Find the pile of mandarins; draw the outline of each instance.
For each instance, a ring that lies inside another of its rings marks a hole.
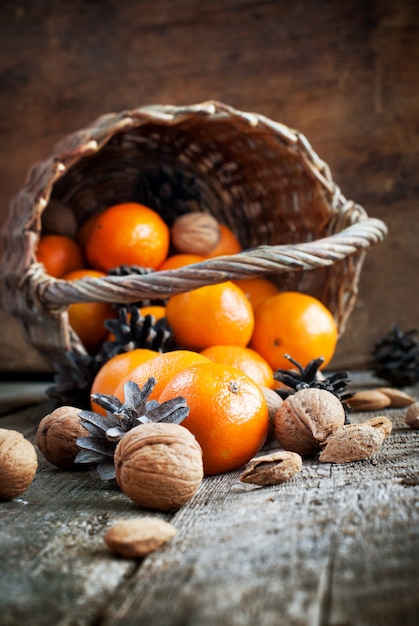
[[[334,318],[321,302],[305,293],[280,292],[273,282],[262,276],[201,287],[169,298],[165,305],[146,312],[156,317],[166,317],[176,343],[183,348],[160,354],[148,349],[137,349],[117,355],[104,364],[94,380],[91,392],[112,395],[123,401],[124,383],[131,379],[141,388],[151,376],[157,381],[150,398],[162,402],[181,396],[186,399],[191,412],[182,424],[194,434],[203,451],[204,470],[206,474],[215,474],[236,469],[249,461],[264,443],[268,430],[268,410],[264,389],[278,385],[273,376],[275,369],[293,367],[283,355],[288,354],[304,366],[321,355],[326,366],[334,355],[338,334]],[[73,280],[84,276],[103,277],[110,269],[123,265],[136,265],[159,271],[174,269],[206,259],[241,252],[241,247],[232,230],[205,213],[191,213],[180,216],[170,228],[154,210],[136,203],[124,203],[110,207],[82,224],[75,236],[46,234],[38,241],[37,258],[52,277]],[[68,312],[70,323],[88,350],[97,350],[108,334],[103,322],[112,316],[111,304],[94,302],[70,304]],[[99,413],[104,411],[92,401],[92,410]]]

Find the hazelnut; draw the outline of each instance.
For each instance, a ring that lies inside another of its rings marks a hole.
[[[75,466],[74,460],[79,451],[76,441],[78,437],[86,436],[87,432],[81,423],[79,417],[80,409],[70,406],[61,406],[43,418],[39,423],[36,435],[36,444],[44,456],[49,462],[57,467],[64,469],[69,469]]]
[[[10,500],[22,494],[30,485],[33,481],[36,473],[38,463],[36,451],[33,445],[20,433],[16,431],[0,428],[0,500]]]
[[[353,424],[345,425],[335,431],[327,438],[324,449],[321,453],[319,457],[320,462],[328,462],[340,464],[356,461],[363,460],[372,456],[380,449],[386,436],[384,430],[365,423]]]
[[[221,234],[219,225],[217,220],[209,214],[200,212],[193,212],[182,215],[176,219],[171,229],[171,240],[173,245],[179,253],[188,253],[206,256],[216,247],[219,242]]]
[[[410,406],[406,412],[405,417],[405,422],[410,428],[415,429],[419,429],[419,402],[416,402]]]
[[[203,470],[202,451],[194,436],[185,428],[177,424],[159,422],[161,423],[147,423],[134,428],[124,435],[116,447],[114,459],[117,483],[123,492],[140,506],[165,511],[178,509],[189,501],[198,489],[203,479]]]
[[[300,390],[286,398],[276,412],[274,426],[276,439],[285,450],[296,452],[304,457],[313,456],[320,451],[321,445],[331,432],[344,425],[345,419],[345,412],[342,404],[338,398],[330,392],[322,389],[312,388],[308,388]]]
[[[121,556],[128,558],[134,558],[143,557],[155,550],[162,545],[176,534],[176,530],[173,525],[158,518],[147,517],[137,519],[121,520],[115,523],[105,534],[105,541],[109,548]]]

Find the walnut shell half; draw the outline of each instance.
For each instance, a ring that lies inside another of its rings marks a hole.
[[[121,438],[116,449],[114,459],[117,483],[123,492],[140,506],[163,511],[178,509],[191,499],[201,484],[203,477],[202,451],[194,436],[183,426],[170,423],[147,423],[134,428]]]
[[[344,425],[345,419],[345,412],[342,404],[339,399],[330,392],[322,389],[312,388],[298,390],[295,394],[287,397],[277,411],[274,425],[276,439],[285,450],[295,452],[304,457],[314,456],[320,451],[321,445],[334,430]]]

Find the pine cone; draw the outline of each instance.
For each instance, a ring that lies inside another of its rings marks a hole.
[[[70,405],[82,408],[90,405],[90,392],[91,386],[96,375],[104,361],[101,355],[93,356],[86,353],[80,353],[67,351],[65,355],[67,361],[55,364],[55,369],[53,383],[47,390],[47,395],[52,398],[57,400],[62,405]]]
[[[141,316],[139,309],[136,305],[124,305],[118,307],[118,318],[109,320],[105,322],[106,328],[114,335],[115,339],[107,342],[103,345],[101,352],[102,357],[106,360],[119,353],[138,348],[146,348],[160,352],[165,352],[173,349],[173,341],[172,332],[167,323],[166,318],[162,318],[156,321],[151,315]]]
[[[114,396],[102,394],[92,394],[92,400],[106,410],[106,416],[89,411],[80,411],[80,422],[91,435],[84,437],[79,437],[76,442],[80,450],[75,459],[75,463],[94,465],[100,478],[107,481],[115,479],[114,456],[116,447],[121,438],[131,429],[142,424],[153,422],[166,422],[179,424],[189,415],[189,409],[184,398],[180,397],[171,399],[161,404],[155,400],[148,401],[148,398],[156,383],[155,378],[149,378],[141,390],[134,381],[128,381],[124,386],[124,403]]]
[[[273,377],[288,387],[283,389],[275,389],[276,393],[284,399],[290,395],[301,389],[310,388],[322,389],[328,391],[337,397],[341,402],[345,411],[346,419],[345,423],[349,423],[347,416],[351,409],[345,401],[352,397],[353,393],[349,392],[345,392],[346,388],[350,381],[348,372],[343,371],[337,372],[327,377],[319,378],[319,369],[324,362],[324,358],[320,357],[309,362],[304,369],[298,362],[288,355],[284,356],[297,368],[297,372],[291,370],[279,369],[275,371]]]
[[[166,167],[157,167],[141,172],[134,194],[134,200],[143,204],[157,211],[166,223],[171,226],[176,218],[180,215],[191,211],[198,210],[201,203],[201,191],[193,175],[186,175],[185,172],[179,169]]]
[[[384,380],[397,387],[402,387],[413,385],[419,381],[419,347],[418,332],[416,328],[405,332],[399,329],[397,325],[393,324],[390,331],[383,337],[377,341],[371,354],[370,367],[376,376]]]

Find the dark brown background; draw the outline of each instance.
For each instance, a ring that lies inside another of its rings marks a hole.
[[[58,139],[92,121],[100,114],[152,103],[188,104],[214,98],[243,110],[260,112],[303,132],[321,157],[329,164],[334,178],[346,196],[364,205],[369,215],[383,219],[389,227],[388,239],[368,253],[362,276],[358,301],[333,363],[338,367],[356,367],[365,363],[374,341],[388,330],[394,320],[405,330],[418,325],[419,299],[417,281],[419,253],[418,199],[419,73],[419,6],[415,0],[325,0],[261,1],[244,0],[84,0],[3,0],[0,10],[0,217],[2,223],[11,197],[19,188],[31,163],[44,157]],[[3,374],[48,371],[48,366],[26,343],[18,322],[0,310],[2,340],[0,368]]]

